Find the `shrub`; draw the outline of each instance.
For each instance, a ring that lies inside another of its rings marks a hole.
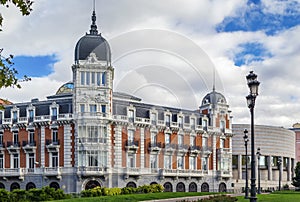
[[[0,202],[9,202],[10,200],[10,192],[9,192],[4,189],[0,189]]]

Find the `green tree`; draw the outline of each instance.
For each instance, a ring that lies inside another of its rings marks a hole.
[[[19,88],[21,87],[19,83],[19,81],[16,76],[18,74],[17,70],[13,67],[14,63],[12,62],[13,56],[14,55],[9,55],[8,57],[2,56],[2,54],[3,48],[0,48],[0,89],[4,87],[15,87]],[[27,0],[0,0],[0,6],[5,6],[3,7],[9,8],[10,5],[13,5],[17,7],[20,11],[23,16],[28,15],[29,15],[32,10],[32,7],[33,1]],[[2,27],[3,18],[0,12],[0,31],[2,31],[1,27]],[[27,76],[23,76],[25,81],[30,80]]]
[[[298,188],[300,188],[300,162],[297,162],[297,164],[295,168],[295,177],[293,177],[292,181],[292,185]]]

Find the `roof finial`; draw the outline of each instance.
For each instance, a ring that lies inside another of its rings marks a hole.
[[[92,19],[91,17],[92,21],[90,32],[91,35],[97,35],[98,33],[96,22],[96,18],[95,7],[95,0],[93,0],[93,8]]]
[[[213,68],[213,93],[215,90],[215,68]]]

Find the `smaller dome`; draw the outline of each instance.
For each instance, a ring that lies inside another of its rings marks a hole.
[[[69,82],[64,84],[57,90],[56,95],[67,94],[73,93],[74,85],[72,82]]]
[[[209,93],[204,97],[202,101],[202,105],[213,104],[227,104],[225,97],[225,96],[220,93],[213,90],[213,91]]]

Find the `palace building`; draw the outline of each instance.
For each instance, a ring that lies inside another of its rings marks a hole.
[[[165,191],[197,192],[204,191],[226,191],[232,189],[232,126],[230,111],[225,97],[214,89],[204,97],[198,109],[192,110],[181,109],[144,103],[140,98],[113,90],[114,69],[111,65],[111,53],[109,44],[97,31],[95,10],[93,11],[90,31],[77,42],[75,49],[75,60],[72,66],[73,80],[61,86],[54,95],[48,96],[46,100],[33,99],[29,102],[15,103],[6,103],[0,113],[0,187],[9,190],[38,188],[45,186],[63,189],[67,193],[75,193],[98,186],[105,187],[135,187],[146,184],[158,183],[165,187]]]

